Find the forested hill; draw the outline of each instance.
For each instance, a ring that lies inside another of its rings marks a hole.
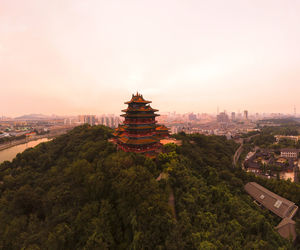
[[[292,249],[291,244],[279,236],[274,229],[280,220],[269,212],[256,206],[245,192],[243,186],[246,182],[255,180],[275,192],[299,204],[299,185],[283,181],[258,180],[253,176],[232,168],[232,157],[237,146],[233,141],[227,141],[224,137],[195,135],[189,136],[182,134],[177,136],[184,142],[181,147],[169,144],[165,146],[165,153],[160,154],[155,161],[136,154],[117,152],[114,145],[108,142],[112,130],[102,126],[80,126],[50,142],[42,144],[19,155],[11,162],[6,162],[0,165],[0,249],[220,249]],[[173,191],[175,198],[175,216],[169,204],[169,196]],[[168,173],[168,179],[156,180],[161,172]]]

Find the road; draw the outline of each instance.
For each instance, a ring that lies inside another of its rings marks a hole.
[[[239,144],[240,142],[240,145],[238,149],[236,151],[233,158],[233,165],[236,166],[237,166],[237,163],[241,154],[243,150],[243,141],[244,141],[243,139],[239,139],[238,142]]]
[[[236,167],[240,156],[243,150],[244,141],[248,142],[248,141],[254,137],[258,136],[260,134],[255,134],[257,135],[253,135],[247,138],[241,138],[235,141],[238,143],[240,143],[240,145],[238,149],[236,151],[233,158],[233,166],[235,166]]]

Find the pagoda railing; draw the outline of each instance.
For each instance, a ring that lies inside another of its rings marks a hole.
[[[160,144],[155,144],[155,145],[144,148],[135,148],[125,147],[119,144],[118,147],[124,151],[127,152],[129,152],[142,153],[157,149],[161,148],[160,147]]]
[[[137,137],[135,138],[146,137],[156,135],[156,132],[147,133],[143,134],[136,134],[124,132],[123,134],[129,137]]]
[[[137,120],[126,120],[122,123],[127,124],[136,124],[140,125],[145,124],[154,124],[158,122],[154,120],[143,121]]]

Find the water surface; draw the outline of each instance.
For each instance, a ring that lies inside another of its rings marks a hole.
[[[0,151],[0,163],[4,162],[5,161],[10,161],[15,158],[17,154],[22,152],[28,148],[37,146],[40,143],[49,141],[50,140],[46,138],[42,138],[37,140],[28,142],[29,143],[22,144]]]

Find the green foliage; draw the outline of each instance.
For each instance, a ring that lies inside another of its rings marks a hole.
[[[263,133],[267,134],[280,135],[295,136],[299,135],[300,125],[300,123],[295,123],[296,122],[292,123],[288,123],[280,126],[272,127],[264,127],[262,130]]]
[[[1,144],[13,141],[21,140],[26,138],[26,137],[25,133],[24,135],[17,136],[5,137],[0,138],[0,144]]]
[[[269,134],[265,133],[261,133],[259,136],[255,137],[249,141],[252,142],[253,142],[254,145],[263,148],[271,147],[276,141],[274,135]]]
[[[265,127],[261,129],[261,133],[257,136],[253,137],[250,141],[253,145],[258,146],[262,148],[270,148],[274,149],[287,148],[300,148],[300,142],[296,143],[293,140],[284,138],[280,140],[276,145],[275,143],[276,141],[274,136],[277,135],[295,136],[299,135],[300,129],[300,124],[298,123],[289,123],[291,124],[286,124],[281,126],[275,127]]]
[[[173,144],[166,145],[163,152],[153,161],[141,155],[117,151],[114,145],[107,140],[111,137],[111,130],[103,126],[92,127],[86,125],[76,128],[50,142],[41,144],[20,154],[11,162],[0,164],[0,249],[244,249],[263,249],[291,248],[290,243],[279,236],[274,230],[279,221],[274,215],[254,205],[251,198],[243,191],[244,184],[249,181],[256,181],[273,191],[299,204],[299,185],[290,182],[259,179],[238,169],[232,169],[232,158],[237,146],[233,141],[228,141],[225,137],[177,134],[183,140],[183,146],[179,147]],[[175,196],[175,218],[169,200],[171,190]],[[169,178],[155,181],[161,171],[168,173]],[[296,230],[299,232],[299,223]]]

